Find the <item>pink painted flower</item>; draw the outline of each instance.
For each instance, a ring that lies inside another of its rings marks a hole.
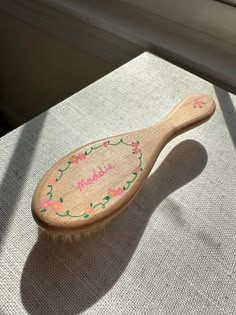
[[[139,173],[140,172],[140,168],[138,167],[137,166],[134,170],[134,172]]]
[[[69,159],[71,163],[78,163],[79,158],[77,157],[79,156],[74,155],[69,158]]]
[[[48,184],[49,185],[53,186],[54,184],[55,186],[55,182],[56,183],[54,179],[49,179]]]
[[[194,99],[194,101],[193,106],[196,107],[200,107],[200,109],[203,105],[200,99],[198,98]]]
[[[61,206],[61,203],[58,201],[53,201],[51,205],[52,210],[56,211],[60,210]]]
[[[121,187],[116,190],[116,195],[120,195],[124,193],[123,189]]]
[[[106,147],[109,145],[108,141],[104,141],[106,142],[103,142],[103,146]]]
[[[79,160],[83,160],[86,159],[86,155],[83,153],[79,153],[77,156]]]
[[[139,143],[135,141],[132,141],[131,143],[133,147],[138,147],[139,145]]]
[[[92,210],[93,209],[89,206],[87,206],[84,210],[85,213],[87,214],[91,214]]]
[[[139,145],[139,143],[137,142],[133,142],[135,141],[131,142],[132,146],[132,150],[135,154],[136,153],[140,152]]]
[[[116,196],[116,190],[114,189],[109,189],[107,193],[108,196],[111,197],[111,198]]]
[[[141,150],[137,147],[135,147],[131,150],[135,153],[139,153],[140,151]]]
[[[48,209],[50,207],[51,203],[48,199],[45,199],[41,201],[40,204],[40,208],[43,209]]]

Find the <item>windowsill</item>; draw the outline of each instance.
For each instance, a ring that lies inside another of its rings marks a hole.
[[[77,45],[82,49],[86,50],[118,66],[146,50],[153,52],[171,61],[232,91],[236,92],[236,69],[235,62],[236,46],[234,42],[236,30],[235,8],[215,1],[203,0],[195,1],[188,0],[176,1],[170,0],[160,1],[148,0],[144,2],[140,0],[105,0],[95,1],[52,0],[37,2],[19,1],[9,0],[4,6],[3,10],[31,25]]]

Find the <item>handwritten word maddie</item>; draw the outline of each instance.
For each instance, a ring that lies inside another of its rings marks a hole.
[[[96,172],[94,168],[92,176],[86,179],[82,179],[77,182],[76,184],[72,184],[72,187],[75,189],[79,189],[81,191],[86,186],[90,185],[95,181],[102,177],[109,171],[114,167],[110,163],[108,164],[102,168],[103,167],[99,166],[97,171]]]

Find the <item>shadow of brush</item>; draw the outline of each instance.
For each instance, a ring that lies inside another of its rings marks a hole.
[[[22,301],[29,314],[76,314],[85,310],[94,304],[101,298],[113,287],[127,267],[134,253],[151,216],[161,202],[174,191],[186,184],[199,175],[203,170],[207,162],[207,153],[203,146],[194,140],[186,140],[177,145],[168,155],[154,173],[149,177],[135,200],[129,205],[125,211],[112,222],[108,230],[98,232],[95,238],[88,238],[78,242],[67,243],[54,241],[40,232],[38,241],[33,248],[25,264],[21,280],[21,293]],[[178,205],[172,204],[174,211],[168,210],[168,215],[174,223],[182,227],[185,223]]]
[[[215,92],[218,99],[218,102],[222,111],[224,119],[230,135],[235,148],[236,150],[236,113],[233,102],[232,101],[229,93],[226,91],[216,86],[214,86]]]

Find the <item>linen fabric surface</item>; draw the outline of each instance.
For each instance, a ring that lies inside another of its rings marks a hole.
[[[0,139],[0,177],[0,314],[129,314],[223,314],[236,314],[236,110],[236,96],[149,53],[144,53],[131,61]],[[215,114],[208,122],[175,138],[162,151],[149,177],[137,197],[119,217],[105,230],[99,231],[95,237],[73,242],[57,242],[40,233],[31,215],[31,198],[39,179],[59,158],[75,148],[97,139],[146,127],[160,120],[180,100],[191,93],[207,93],[213,97],[217,105]]]

